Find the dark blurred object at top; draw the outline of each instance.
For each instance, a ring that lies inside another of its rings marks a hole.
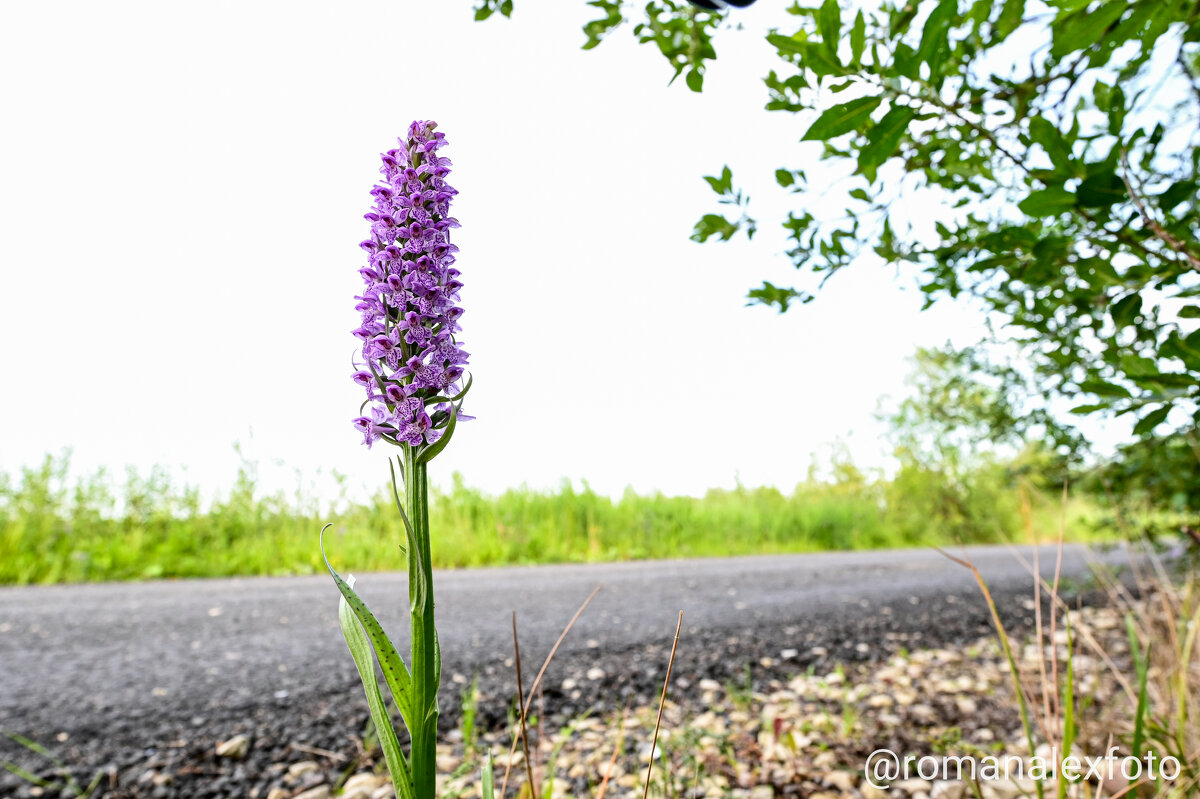
[[[714,11],[730,7],[746,7],[752,4],[755,0],[688,0],[692,5],[702,9]]]

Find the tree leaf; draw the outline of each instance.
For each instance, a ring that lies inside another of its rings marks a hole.
[[[1165,421],[1171,410],[1171,405],[1166,405],[1152,411],[1141,418],[1133,428],[1133,434],[1140,436],[1152,433],[1154,428]]]
[[[809,294],[792,288],[778,287],[765,280],[761,288],[752,290],[748,294],[748,305],[753,304],[773,305],[778,306],[780,313],[786,312],[791,302],[797,299],[804,303],[808,302],[813,298]]]
[[[994,26],[994,34],[989,43],[989,47],[993,47],[999,44],[1009,37],[1020,25],[1023,19],[1025,0],[1005,0]]]
[[[818,31],[822,39],[823,44],[829,52],[832,58],[836,61],[836,55],[840,34],[840,11],[838,0],[824,0],[817,17]]]
[[[805,47],[802,59],[804,66],[811,70],[819,76],[839,76],[845,74],[846,70],[841,64],[835,52],[827,48],[822,44],[808,43]]]
[[[1039,217],[1054,216],[1074,208],[1076,203],[1075,195],[1064,188],[1055,186],[1040,190],[1036,190],[1018,204],[1019,210],[1032,217]]]
[[[769,43],[774,46],[780,55],[804,55],[808,44],[806,36],[803,31],[798,31],[794,36],[787,36],[777,33],[768,34],[766,38]]]
[[[1140,313],[1142,305],[1142,297],[1136,292],[1131,292],[1113,303],[1110,308],[1110,314],[1114,323],[1119,327],[1125,327],[1133,323],[1136,317]]]
[[[729,241],[738,229],[738,225],[722,216],[715,214],[706,214],[695,224],[693,232],[690,236],[691,240],[703,243],[716,234],[723,241]]]
[[[1128,390],[1121,386],[1106,381],[1096,380],[1085,380],[1079,385],[1083,391],[1105,397],[1112,397],[1127,398],[1131,396]]]
[[[804,134],[801,141],[823,141],[860,129],[870,118],[871,113],[882,103],[882,96],[872,96],[855,99],[843,104],[835,105],[825,110]]]
[[[1030,135],[1033,141],[1041,146],[1050,158],[1056,169],[1064,178],[1076,176],[1071,149],[1061,132],[1057,127],[1042,116],[1037,116],[1030,120]]]
[[[850,41],[853,63],[857,65],[861,63],[861,57],[865,48],[865,18],[862,10],[858,10],[851,32]]]
[[[861,149],[858,159],[859,170],[874,169],[886,162],[896,151],[908,125],[916,115],[916,110],[910,106],[894,105],[880,121],[867,132],[868,143]]]
[[[708,183],[714,192],[720,195],[726,194],[732,191],[732,174],[728,165],[725,165],[719,177],[711,176],[704,176],[704,180]]]
[[[936,78],[940,76],[940,64],[943,56],[950,46],[948,35],[950,27],[957,13],[958,0],[941,0],[927,18],[916,54],[916,61],[930,65],[931,82],[936,82]]]
[[[1116,0],[1112,2],[1103,2],[1093,11],[1085,7],[1058,19],[1052,25],[1053,40],[1051,50],[1051,56],[1060,60],[1071,53],[1092,45],[1098,42],[1111,25],[1115,24],[1133,4]]]
[[[1082,181],[1077,190],[1078,204],[1085,208],[1106,207],[1125,200],[1127,196],[1124,182],[1113,170],[1110,169],[1091,175]]]

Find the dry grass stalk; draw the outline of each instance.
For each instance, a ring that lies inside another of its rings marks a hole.
[[[543,663],[536,677],[530,692],[530,703],[534,694],[540,689],[542,679],[551,661],[568,634],[584,611],[602,588],[604,584],[598,584],[584,601],[564,628]],[[524,740],[523,735],[519,737],[514,735],[505,769],[500,796],[505,797],[511,770],[511,766],[519,740]],[[520,684],[519,687],[519,710],[521,728],[524,729],[525,721],[529,708],[529,704],[520,698]],[[516,638],[515,611],[513,615],[514,627],[514,643]],[[519,664],[519,657],[517,661],[518,675],[518,683],[520,683]],[[528,763],[528,751],[525,756]]]
[[[677,627],[674,638],[656,720],[655,728],[650,752],[643,798],[647,799],[654,759],[661,723],[664,708],[682,623],[683,611],[681,610],[678,617]]]

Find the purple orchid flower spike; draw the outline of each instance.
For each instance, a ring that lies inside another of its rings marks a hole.
[[[375,205],[364,217],[370,224],[370,237],[359,245],[367,253],[367,265],[359,270],[366,287],[355,299],[363,322],[353,333],[360,340],[363,363],[355,365],[354,382],[366,389],[367,401],[354,424],[368,447],[380,439],[403,446],[423,448],[430,458],[444,446],[456,422],[474,418],[460,413],[463,391],[459,387],[469,356],[454,335],[461,330],[459,297],[463,284],[455,264],[458,248],[449,242],[450,230],[460,225],[450,214],[451,201],[458,192],[446,182],[452,162],[437,152],[447,143],[432,121],[414,121],[399,147],[381,155],[383,181],[371,190]],[[427,416],[426,406],[446,407],[447,412]]]
[[[455,335],[460,331],[462,275],[454,265],[458,249],[448,238],[459,222],[448,214],[456,192],[446,181],[452,162],[438,153],[447,143],[432,121],[416,121],[398,147],[382,155],[383,181],[372,189],[373,207],[365,216],[371,235],[360,244],[367,262],[358,271],[366,287],[354,298],[362,322],[352,333],[360,343],[360,360],[354,363],[351,379],[367,393],[354,424],[368,448],[381,441],[401,449],[393,464],[389,457],[393,498],[402,518],[408,564],[411,656],[407,665],[362,600],[326,559],[326,564],[342,596],[338,617],[367,694],[368,706],[400,799],[436,799],[438,707],[441,655],[434,622],[433,581],[429,511],[428,462],[446,447],[458,423],[473,418],[462,413],[462,401],[472,383],[465,370],[470,356]],[[382,669],[394,704],[409,734],[409,757],[400,750],[399,736],[379,690],[376,661]]]

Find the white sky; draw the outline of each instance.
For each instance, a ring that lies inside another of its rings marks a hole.
[[[794,278],[775,219],[790,200],[773,182],[774,167],[786,164],[815,173],[819,144],[797,144],[805,121],[766,111],[762,77],[774,62],[761,34],[781,18],[782,3],[765,2],[739,15],[746,30],[723,33],[702,96],[666,84],[670,69],[652,46],[638,46],[625,28],[595,51],[582,52],[580,24],[594,14],[580,0],[518,0],[515,19],[473,23],[470,2],[7,3],[0,11],[0,298],[0,468],[9,472],[71,446],[77,470],[159,464],[211,491],[229,484],[236,470],[235,441],[262,463],[268,487],[292,485],[292,471],[337,470],[372,490],[386,479],[386,446],[368,452],[350,424],[362,397],[350,376],[361,251],[378,159],[414,118],[436,119],[450,141],[463,276],[464,334],[476,382],[466,409],[477,416],[434,464],[434,481],[446,485],[453,469],[484,490],[585,479],[596,489],[694,493],[735,482],[791,487],[804,476],[812,454],[843,437],[863,463],[882,462],[874,413],[880,395],[898,395],[915,346],[975,341],[982,321],[968,309],[941,307],[919,314],[919,294],[887,267],[867,263],[833,279],[815,302],[784,315],[744,304],[744,293],[765,278],[787,285]],[[754,198],[763,227],[753,243],[695,245],[687,239],[696,218],[718,207],[702,177],[728,162]]]

